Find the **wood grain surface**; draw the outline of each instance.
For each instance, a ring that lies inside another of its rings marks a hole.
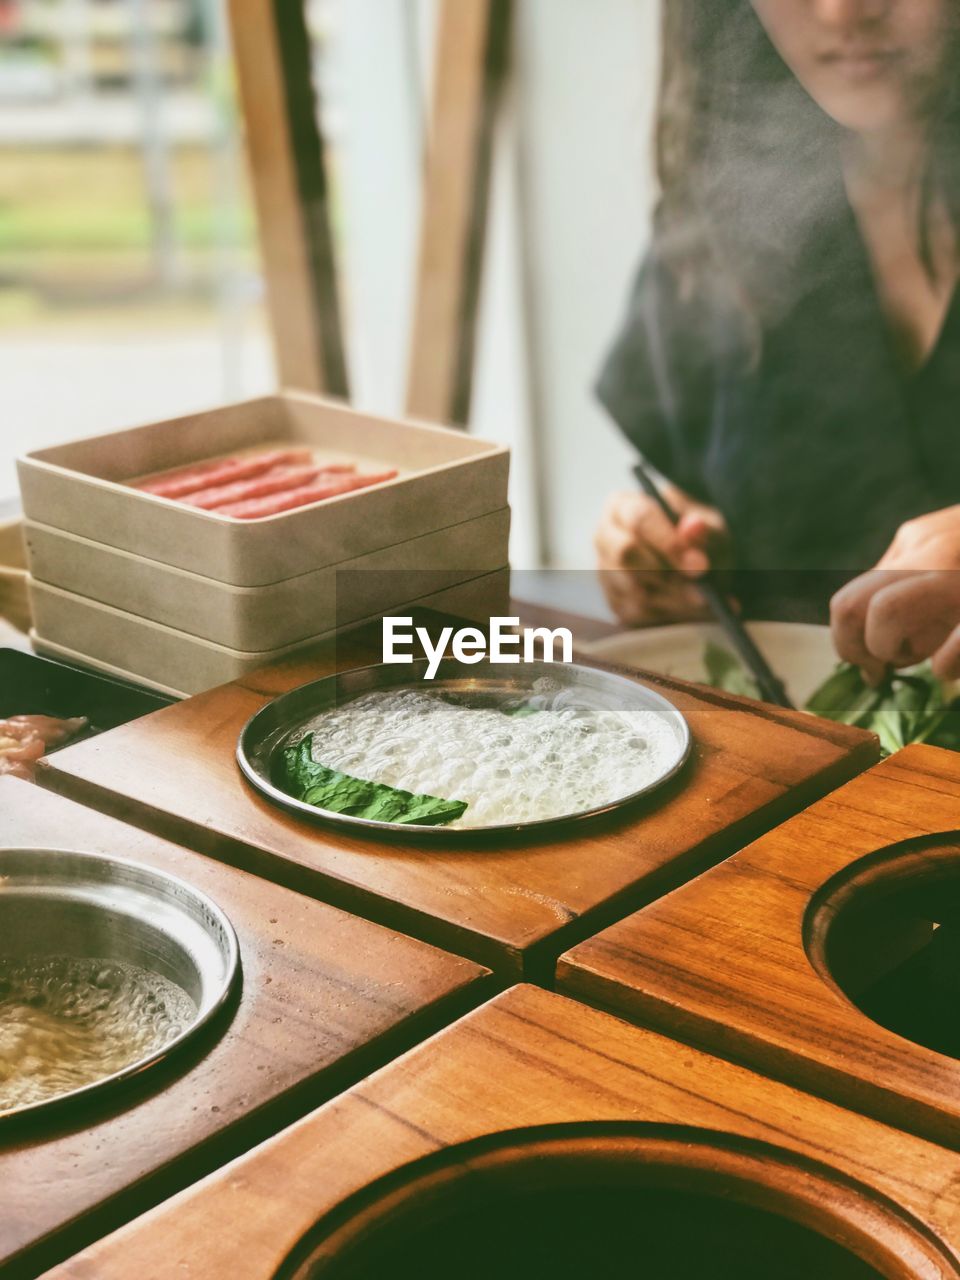
[[[509,28],[509,0],[443,0],[438,4],[432,66],[432,98],[428,117],[406,399],[407,413],[420,418],[466,425],[469,420],[477,313],[480,296],[496,112],[504,77]]]
[[[341,644],[270,667],[42,760],[37,776],[43,785],[172,839],[479,961],[509,976],[543,979],[562,950],[731,853],[877,760],[879,746],[871,734],[665,678],[647,679],[686,715],[695,742],[692,758],[680,777],[639,806],[553,834],[461,843],[356,837],[286,815],[261,798],[243,781],[234,759],[237,741],[246,720],[272,696],[337,670],[381,660],[380,628],[363,629]]]
[[[233,923],[240,945],[243,979],[240,1000],[202,1045],[145,1074],[144,1082],[39,1124],[0,1122],[0,1275],[30,1276],[248,1148],[488,995],[484,969],[135,830],[20,781],[0,778],[0,838],[7,847],[80,849],[126,857],[182,877],[217,901]]]
[[[200,1185],[88,1250],[52,1273],[56,1280],[268,1280],[294,1245],[322,1214],[368,1182],[418,1157],[484,1135],[525,1127],[604,1121],[651,1122],[659,1137],[680,1137],[689,1153],[694,1137],[713,1150],[759,1150],[764,1154],[755,1184],[771,1188],[777,1165],[788,1165],[784,1180],[788,1202],[805,1196],[814,1228],[852,1243],[856,1234],[836,1221],[846,1194],[866,1208],[868,1238],[858,1242],[884,1276],[928,1280],[958,1275],[960,1156],[603,1014],[552,993],[520,985],[498,997],[414,1051]],[[892,1239],[889,1214],[912,1216],[905,1238]],[[639,1239],[636,1258],[642,1262],[644,1241]]]
[[[260,251],[280,386],[347,397],[348,393],[333,245],[331,198],[326,178],[324,138],[318,126],[318,108],[312,77],[312,48],[302,3],[270,0],[255,4],[232,0],[228,5],[232,48],[253,197],[257,210]]]
[[[851,1002],[808,953],[810,899],[826,882],[873,852],[942,833],[960,860],[960,754],[914,745],[883,762],[699,879],[584,942],[561,958],[557,972],[558,989],[750,1064],[759,1069],[939,1141],[960,1147],[960,1062],[880,1026]],[[879,929],[864,937],[859,963],[868,970],[898,958],[886,955],[895,932]],[[944,850],[931,852],[931,865],[943,860]]]

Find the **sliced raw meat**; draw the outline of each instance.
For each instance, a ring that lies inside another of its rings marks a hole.
[[[89,724],[85,717],[62,719],[39,715],[19,715],[6,719],[0,719],[0,775],[10,775],[27,780],[33,780],[33,767],[49,746],[57,745],[78,733]]]
[[[12,775],[29,781],[33,779],[33,771],[35,763],[44,753],[46,747],[42,738],[34,732],[14,732],[12,728],[8,728],[8,722],[0,721],[0,775]]]
[[[12,760],[0,753],[0,776],[11,776],[28,781],[33,781],[34,776],[32,764],[27,764]]]
[[[238,502],[304,486],[322,476],[330,476],[354,472],[356,467],[344,464],[325,466],[278,467],[256,477],[201,490],[183,497],[182,502],[207,510],[213,510],[230,503]]]
[[[169,496],[169,490],[176,491],[181,484],[190,481],[203,479],[204,484],[208,475],[224,465],[229,459],[220,458],[165,472],[148,480],[132,482],[133,487],[162,496]]]
[[[325,482],[321,480],[296,489],[262,498],[227,505],[219,508],[217,513],[239,519],[253,519],[266,517],[352,491],[391,480],[398,474],[396,469],[378,473],[343,477]]]
[[[56,745],[74,736],[87,726],[88,722],[85,717],[59,718],[36,714],[37,715],[17,715],[5,720],[0,720],[0,738],[11,737],[15,738],[36,735],[47,746]]]
[[[279,465],[309,464],[313,456],[309,449],[271,450],[260,454],[229,458],[198,464],[138,483],[134,487],[157,496],[176,499],[207,488],[259,475]]]
[[[0,757],[6,760],[15,762],[32,763],[41,757],[47,747],[42,738],[35,734],[28,734],[18,737],[8,733],[0,727]]]

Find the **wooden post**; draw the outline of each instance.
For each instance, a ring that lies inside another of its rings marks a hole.
[[[302,0],[228,0],[233,48],[249,160],[280,385],[346,397],[348,385],[343,350],[322,140],[317,121],[316,100],[312,84],[310,48]]]
[[[434,84],[428,142],[407,397],[408,412],[418,417],[465,424],[469,413],[473,371],[476,318],[481,279],[489,181],[496,108],[508,61],[511,0],[441,0],[436,44]]]

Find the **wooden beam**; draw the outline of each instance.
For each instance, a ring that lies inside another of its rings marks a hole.
[[[495,118],[508,61],[511,0],[441,0],[435,52],[434,85],[429,127],[415,301],[409,365],[407,407],[413,416],[465,424],[469,418],[477,312],[481,280]]]
[[[235,63],[254,196],[258,217],[261,249],[280,385],[342,396],[348,395],[322,138],[317,121],[317,105],[311,77],[311,53],[302,0],[228,0]]]

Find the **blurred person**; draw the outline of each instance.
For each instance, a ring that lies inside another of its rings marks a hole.
[[[664,0],[664,59],[656,130],[660,192],[651,245],[632,291],[626,322],[603,367],[597,393],[625,434],[664,479],[664,491],[683,517],[675,530],[649,498],[633,491],[609,500],[595,538],[601,575],[611,607],[625,622],[640,625],[702,616],[702,601],[689,579],[715,568],[734,568],[733,587],[748,611],[773,616],[823,616],[831,593],[829,569],[842,581],[878,562],[888,568],[942,570],[960,566],[960,307],[956,294],[960,216],[960,0]]]

